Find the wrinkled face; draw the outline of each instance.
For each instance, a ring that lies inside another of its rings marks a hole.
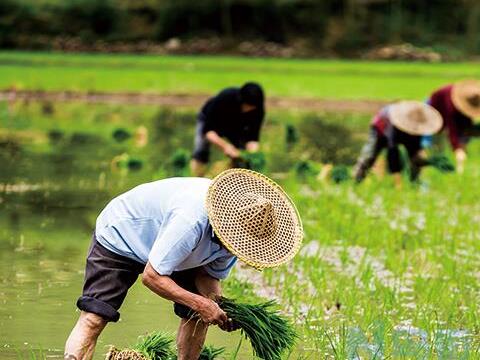
[[[256,109],[256,106],[250,104],[244,103],[241,104],[241,109],[242,113],[247,113],[252,111]]]

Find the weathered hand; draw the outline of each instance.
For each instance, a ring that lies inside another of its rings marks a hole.
[[[228,318],[226,322],[221,326],[219,326],[221,329],[227,332],[230,332],[238,330],[240,327],[237,323],[230,318]]]
[[[199,314],[202,321],[207,324],[214,324],[223,327],[227,320],[227,316],[225,312],[221,309],[217,303],[212,300],[205,298],[205,299],[197,310],[198,314]]]

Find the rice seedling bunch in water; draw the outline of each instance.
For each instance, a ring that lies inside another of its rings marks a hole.
[[[133,349],[139,352],[144,355],[147,359],[154,360],[169,360],[175,357],[175,353],[172,349],[173,339],[168,335],[164,333],[160,332],[154,332],[150,334],[143,337],[134,345]]]
[[[281,359],[282,354],[287,351],[291,351],[297,339],[297,335],[293,326],[288,320],[279,314],[278,310],[275,309],[276,305],[276,301],[270,301],[259,304],[248,304],[238,303],[230,299],[224,298],[220,298],[218,302],[220,306],[241,330],[243,334],[251,343],[255,355],[264,360],[276,360]]]
[[[155,332],[140,338],[138,342],[130,349],[119,350],[112,346],[106,356],[106,360],[172,360],[176,358],[176,355],[172,348],[173,339],[167,334],[160,332]]]
[[[173,339],[170,335],[160,332],[154,332],[140,338],[138,342],[130,349],[119,350],[112,346],[106,356],[106,360],[176,360],[177,356],[173,347]],[[208,345],[203,348],[199,358],[199,360],[215,360],[218,356],[224,352],[224,348],[217,348]]]
[[[142,354],[137,351],[130,349],[126,349],[120,350],[112,346],[109,350],[106,355],[105,360],[151,360],[149,359],[148,359]]]

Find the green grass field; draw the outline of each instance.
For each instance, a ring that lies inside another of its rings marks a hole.
[[[263,84],[268,95],[277,96],[346,99],[391,99],[408,98],[425,99],[435,87],[460,79],[470,77],[480,77],[480,68],[477,63],[458,63],[434,64],[391,62],[345,61],[335,60],[304,60],[260,59],[204,56],[102,55],[33,53],[25,52],[0,52],[0,88],[5,89],[15,86],[20,89],[158,93],[165,94],[211,94],[226,86],[237,85],[249,80],[254,80]]]

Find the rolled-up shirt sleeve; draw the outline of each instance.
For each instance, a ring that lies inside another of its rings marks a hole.
[[[205,271],[211,276],[217,279],[222,280],[226,278],[235,264],[237,260],[236,256],[230,255],[232,256],[225,256],[217,259],[212,262],[205,265],[204,266]]]
[[[200,224],[191,221],[181,214],[172,214],[160,230],[157,236],[149,255],[149,262],[159,275],[171,275],[175,270],[192,252],[197,245],[201,237],[202,231]]]

